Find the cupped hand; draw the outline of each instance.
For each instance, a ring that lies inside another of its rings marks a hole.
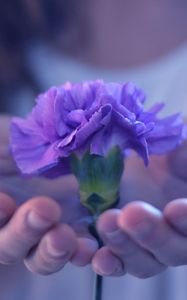
[[[8,149],[8,137],[10,118],[1,115],[0,120],[0,126],[1,130],[0,135],[0,263],[5,264],[13,264],[22,261],[30,271],[45,275],[58,271],[69,261],[76,265],[81,266],[87,265],[96,251],[98,246],[96,241],[89,233],[87,219],[88,212],[80,204],[78,197],[78,187],[72,175],[54,180],[50,180],[43,178],[25,178],[20,175],[12,159]]]
[[[0,263],[14,263],[22,259],[29,270],[42,274],[48,274],[58,271],[69,261],[80,266],[86,265],[92,260],[92,267],[98,274],[105,275],[121,276],[127,272],[137,277],[146,278],[162,272],[169,266],[175,266],[187,263],[186,249],[187,245],[187,227],[185,223],[187,215],[187,191],[185,165],[185,146],[166,157],[152,158],[150,166],[146,169],[140,159],[133,157],[127,160],[124,176],[121,187],[121,200],[119,208],[108,211],[101,215],[97,225],[100,234],[105,244],[101,249],[97,250],[97,243],[88,231],[88,212],[80,204],[78,197],[78,187],[72,175],[54,180],[39,178],[26,179],[20,175],[8,151],[8,137],[9,117],[0,117],[0,193],[0,217]],[[143,201],[134,201],[138,199],[143,199]]]
[[[122,180],[120,208],[110,210],[102,214],[97,223],[97,228],[105,246],[97,251],[92,260],[93,269],[100,275],[119,276],[128,273],[139,278],[146,278],[151,277],[163,271],[170,266],[187,265],[187,173],[186,169],[187,161],[187,147],[185,143],[183,146],[169,155],[164,157],[152,157],[149,168],[145,169],[140,160],[134,157],[127,162],[125,177]]]

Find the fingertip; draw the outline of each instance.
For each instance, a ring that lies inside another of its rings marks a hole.
[[[184,233],[186,234],[187,232],[187,199],[185,198],[181,199],[177,199],[170,202],[165,208],[163,214],[164,212],[164,216],[168,222],[176,228],[180,230]]]
[[[71,227],[69,225],[65,224],[59,224],[51,230],[49,234],[47,234],[46,238],[47,244],[48,244],[50,248],[56,249],[56,253],[58,251],[66,251],[72,254],[70,255],[74,255],[73,254],[77,248],[77,238],[75,233]]]
[[[78,238],[78,242],[77,249],[76,253],[72,256],[71,261],[72,264],[76,266],[82,266],[82,267],[87,265],[90,263],[93,256],[96,252],[98,248],[98,244],[96,240],[89,238]]]
[[[156,219],[161,217],[161,212],[157,209],[151,205],[145,202],[141,201],[134,201],[134,202],[127,205],[123,208],[120,215],[118,219],[118,224],[121,229],[124,230],[135,226],[136,227],[137,225],[146,221],[154,221],[154,217]]]
[[[125,268],[123,262],[116,256],[110,251],[108,247],[102,247],[97,251],[92,260],[92,267],[94,271],[95,272],[100,275],[103,276],[121,276],[125,274]]]
[[[53,199],[49,197],[45,196],[38,196],[30,199],[21,206],[20,209],[21,213],[25,213],[27,211],[33,211],[43,218],[52,222],[57,222],[61,219],[62,215],[62,210],[59,204]]]
[[[177,216],[176,217],[181,215],[181,213],[182,213],[186,214],[187,212],[187,198],[180,198],[182,199],[177,199],[173,200],[167,204],[164,210],[164,215],[167,216],[173,217]]]
[[[103,213],[102,214],[99,218],[96,225],[98,231],[102,233],[111,232],[116,231],[118,228],[117,220],[120,214],[120,209],[111,209]]]

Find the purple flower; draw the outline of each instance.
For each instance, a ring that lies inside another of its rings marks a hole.
[[[18,166],[23,174],[39,174],[44,173],[45,175],[58,176],[70,171],[69,162],[69,158],[72,153],[81,156],[88,151],[91,154],[95,154],[105,156],[114,146],[118,146],[125,155],[127,149],[134,149],[143,159],[146,165],[148,164],[149,154],[162,154],[173,149],[185,139],[185,128],[179,113],[163,119],[160,119],[156,116],[163,107],[163,104],[157,104],[145,112],[143,106],[146,99],[143,91],[139,89],[132,83],[109,83],[107,84],[102,81],[89,81],[78,84],[74,84],[68,83],[59,87],[54,87],[38,97],[36,105],[26,119],[17,118],[13,118],[11,126],[11,150]]]

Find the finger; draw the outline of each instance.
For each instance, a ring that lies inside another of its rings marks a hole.
[[[46,197],[37,197],[28,201],[21,206],[15,213],[9,222],[0,231],[0,262],[7,264],[17,262],[25,257],[32,246],[38,243],[38,242],[46,231],[59,221],[61,215],[61,211],[57,203],[51,199]]]
[[[121,229],[127,232],[138,244],[142,246],[153,254],[159,261],[165,265],[170,266],[174,266],[183,265],[187,263],[187,239],[183,236],[177,233],[165,220],[162,213],[157,209],[150,205],[139,201],[130,204],[125,207],[120,215],[118,223]]]
[[[168,223],[172,226],[177,230],[177,232],[184,234],[186,237],[187,235],[187,199],[176,199],[169,203],[165,208],[163,213]]]
[[[77,248],[77,241],[76,236],[72,229],[67,225],[61,224],[56,226],[46,233],[35,250],[31,252],[29,256],[25,258],[24,262],[26,266],[30,271],[43,275],[47,275],[58,271],[63,268],[66,263],[70,260],[72,256],[75,252]]]
[[[147,278],[157,274],[164,270],[166,267],[154,258],[152,254],[147,251],[139,245],[132,240],[127,233],[121,230],[118,225],[118,220],[121,214],[121,210],[113,209],[102,214],[99,220],[98,219],[97,227],[100,234],[105,243],[112,252],[117,256],[124,262],[126,271],[130,274],[140,278]]]
[[[92,217],[84,217],[82,218],[71,225],[78,237],[77,242],[77,250],[75,254],[73,256],[71,260],[72,264],[76,266],[85,266],[91,263],[91,260],[98,248],[98,243],[94,237],[90,234],[89,230],[89,226],[92,221]]]
[[[98,244],[96,240],[91,237],[90,238],[86,237],[79,237],[77,241],[77,250],[75,254],[73,256],[71,260],[72,264],[76,266],[85,266],[91,263],[92,258],[93,256],[96,252],[98,248]]]
[[[0,193],[0,228],[8,222],[8,221],[11,217],[15,211],[16,209],[16,205],[14,201],[9,195],[2,193]]]
[[[92,267],[94,271],[98,274],[102,276],[121,276],[125,274],[125,268],[123,263],[118,257],[114,255],[108,247],[102,247],[97,251],[92,260]]]

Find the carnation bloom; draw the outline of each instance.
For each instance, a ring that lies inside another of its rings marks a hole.
[[[139,154],[147,165],[150,154],[162,154],[173,149],[185,139],[185,129],[180,114],[176,114],[162,119],[158,118],[157,115],[163,107],[163,104],[157,104],[147,111],[145,111],[143,106],[146,99],[143,91],[139,89],[132,83],[106,83],[99,81],[88,81],[78,84],[74,84],[68,83],[62,86],[50,88],[48,91],[38,97],[36,105],[26,119],[17,118],[13,118],[11,125],[11,150],[18,167],[25,174],[44,174],[56,176],[69,172],[69,157],[74,154],[81,158],[85,153],[94,154],[101,156],[106,156],[113,147],[117,146],[124,155],[127,149],[133,149]]]

